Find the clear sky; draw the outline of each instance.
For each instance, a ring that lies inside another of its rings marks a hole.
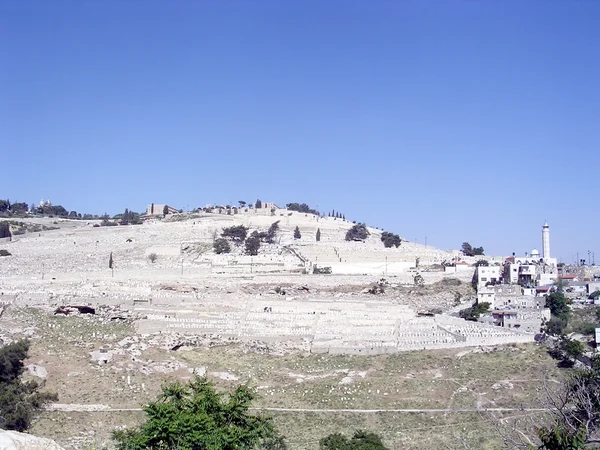
[[[364,1],[154,1],[148,0],[40,1],[2,0],[0,10],[0,198],[37,203],[42,196],[77,212],[116,214],[127,208],[140,211],[153,201],[183,208],[244,201],[304,202],[323,211],[342,211],[347,217],[395,232],[405,238],[443,248],[459,248],[463,240],[485,248],[487,254],[520,254],[541,247],[541,227],[545,219],[550,223],[552,254],[572,263],[576,252],[587,259],[587,250],[597,253],[599,265],[600,183],[600,2],[594,0]]]

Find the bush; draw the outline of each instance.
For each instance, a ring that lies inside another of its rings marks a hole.
[[[231,239],[236,245],[240,245],[246,240],[248,229],[249,228],[243,225],[238,225],[240,226],[235,226],[224,228],[221,234],[221,237],[227,239]]]
[[[345,240],[348,241],[364,241],[368,238],[369,234],[365,224],[356,224],[346,233]]]
[[[0,221],[0,238],[4,238],[11,237],[11,235],[10,226],[8,222],[4,221]]]
[[[157,258],[157,254],[155,253],[151,253],[148,255],[148,259],[149,259],[151,263],[153,263],[155,262]]]
[[[229,253],[231,252],[231,247],[229,243],[226,239],[222,238],[219,238],[214,241],[213,245],[213,249],[216,254],[220,254]]]
[[[294,231],[294,239],[301,239],[301,234],[300,230],[298,226],[297,225]]]
[[[264,448],[281,449],[285,448],[282,438],[278,436],[270,418],[248,412],[256,395],[248,386],[240,385],[230,395],[217,392],[213,384],[206,379],[197,376],[187,384],[176,382],[164,386],[158,400],[150,403],[143,408],[147,420],[137,428],[123,431],[115,431],[112,436],[117,442],[116,449],[122,450],[165,449],[219,449],[226,450]]]
[[[0,348],[0,428],[22,432],[28,429],[35,413],[48,403],[57,400],[56,394],[38,392],[39,385],[35,381],[22,382],[20,378],[24,370],[23,360],[27,358],[29,347],[29,341],[19,341]]]
[[[319,267],[315,265],[313,268],[313,274],[330,274],[332,273],[332,269],[330,266],[320,267]]]
[[[0,249],[0,256],[11,256],[11,253],[8,251],[4,249]]]
[[[319,441],[319,450],[388,450],[383,444],[380,437],[376,434],[360,430],[357,430],[349,441],[344,435],[337,433],[331,434]]]
[[[383,232],[381,236],[381,240],[384,244],[385,249],[386,248],[390,248],[394,245],[397,249],[400,246],[402,241],[399,235],[387,232]]]
[[[466,320],[472,321],[476,321],[479,319],[480,315],[484,313],[489,312],[491,303],[487,302],[482,302],[476,304],[469,308],[464,309],[459,312],[460,317]]]

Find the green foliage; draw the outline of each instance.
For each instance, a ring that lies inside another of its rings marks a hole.
[[[299,204],[300,203],[289,203],[286,205],[286,209],[292,211],[296,211],[302,213],[313,214],[318,216],[320,215],[319,211],[316,210],[311,208],[307,204],[303,203]]]
[[[13,236],[11,235],[10,226],[8,222],[4,221],[0,221],[0,238],[5,238]]]
[[[565,356],[574,360],[583,354],[585,349],[583,345],[580,341],[569,339],[565,337],[561,340],[560,345],[560,349],[564,352]]]
[[[224,394],[216,391],[213,384],[205,378],[197,377],[185,385],[177,382],[164,386],[158,401],[152,402],[143,408],[147,420],[137,428],[125,431],[115,431],[113,437],[117,443],[116,448],[120,450],[169,449],[192,450],[198,449],[215,450],[255,449],[264,443],[272,446],[263,448],[281,449],[280,442],[270,419],[259,415],[250,414],[249,409],[255,397],[255,392],[245,385],[238,386],[231,394]]]
[[[360,223],[355,225],[347,231],[345,238],[346,241],[363,241],[367,239],[369,235],[368,231],[365,224]]]
[[[231,253],[231,247],[229,243],[226,239],[222,238],[219,238],[214,241],[213,246],[214,252],[217,254]]]
[[[109,269],[113,269],[113,265],[114,261],[113,260],[113,255],[111,251],[109,258],[109,261],[108,266],[109,264]]]
[[[462,246],[462,250],[465,256],[475,256],[484,255],[484,251],[483,247],[477,247],[473,248],[468,242],[463,242]]]
[[[488,302],[482,302],[476,304],[469,308],[464,309],[459,312],[460,317],[466,320],[472,321],[476,321],[479,319],[480,315],[489,312],[491,304]]]
[[[377,434],[368,432],[361,430],[357,430],[349,441],[343,434],[335,433],[323,438],[319,442],[319,450],[387,450],[380,438]]]
[[[265,238],[264,239],[265,242],[270,244],[274,243],[275,238],[277,233],[279,229],[279,222],[281,221],[277,221],[273,223],[272,223],[268,230]]]
[[[169,211],[168,205],[164,205],[162,213],[163,213],[163,217],[164,216],[168,215]]]
[[[551,317],[551,319],[545,322],[542,327],[541,331],[544,333],[555,336],[560,336],[564,334],[564,331],[567,325],[567,318]]]
[[[297,225],[294,231],[294,239],[301,239],[301,234],[300,230],[298,226]]]
[[[257,199],[256,203],[255,201],[255,208],[257,209],[261,209],[262,207],[262,201],[260,199]]]
[[[565,327],[571,314],[571,311],[568,305],[567,300],[564,296],[562,292],[554,292],[546,297],[546,305],[550,310],[552,316],[565,322]]]
[[[36,208],[36,213],[44,215],[53,216],[66,217],[68,216],[68,212],[63,206],[59,205],[43,205]]]
[[[402,241],[399,235],[388,232],[383,232],[381,236],[381,240],[384,244],[385,249],[386,248],[390,248],[394,245],[397,249],[400,246]]]
[[[0,428],[21,431],[27,430],[36,411],[40,409],[44,404],[57,400],[56,394],[38,392],[38,383],[31,381],[25,383],[21,381],[20,377],[24,370],[23,360],[27,358],[29,347],[29,341],[19,341],[0,348]]]
[[[316,240],[318,243],[321,239],[321,235],[320,228],[318,228],[316,232]]]
[[[475,267],[487,267],[489,266],[489,262],[487,260],[481,259],[482,260],[478,260],[475,264]]]
[[[260,236],[259,236],[258,232],[254,231],[251,236],[246,239],[245,246],[245,254],[252,256],[256,256],[260,248],[261,242]]]
[[[241,225],[237,225],[239,226],[234,226],[222,229],[221,237],[223,238],[232,240],[236,245],[241,245],[246,239],[248,231],[248,227]]]
[[[329,266],[319,267],[316,265],[314,266],[313,267],[313,274],[331,274],[332,272],[332,268]]]

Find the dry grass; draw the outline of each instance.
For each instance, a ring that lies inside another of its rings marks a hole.
[[[91,361],[89,353],[102,347],[118,348],[117,341],[134,334],[131,325],[120,323],[104,323],[85,317],[55,317],[34,309],[10,311],[10,323],[33,326],[38,337],[32,340],[30,362],[44,366],[48,371],[46,389],[59,393],[59,403],[106,404],[113,408],[135,408],[155,398],[166,380],[189,379],[191,368],[204,367],[220,388],[228,389],[243,381],[258,388],[259,396],[255,406],[312,409],[446,409],[532,406],[536,397],[536,388],[543,369],[547,368],[554,377],[561,376],[543,348],[532,345],[508,345],[484,352],[461,349],[422,351],[376,356],[337,356],[297,354],[277,357],[243,352],[235,346],[174,352],[152,346],[133,358],[131,354],[116,355],[112,363],[101,365]],[[463,448],[461,440],[467,441],[472,448],[485,449],[499,448],[498,436],[478,412],[426,413],[373,413],[273,412],[274,422],[287,438],[291,449],[317,449],[319,439],[333,432],[351,432],[360,427],[380,433],[390,448],[423,449]],[[117,426],[138,424],[142,417],[141,412],[45,412],[37,420],[31,432],[52,438],[67,448],[85,448],[110,446],[110,434]],[[175,369],[168,373],[142,374],[140,367],[153,367],[154,363],[171,364]],[[227,372],[238,377],[238,381],[225,381],[213,376],[212,372]],[[499,387],[494,385],[502,382],[510,382]]]

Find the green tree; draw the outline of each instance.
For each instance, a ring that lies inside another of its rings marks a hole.
[[[221,234],[221,237],[232,240],[236,245],[240,245],[246,240],[248,229],[249,228],[243,225],[235,226],[224,228]]]
[[[355,225],[347,231],[345,238],[346,241],[363,241],[367,239],[369,235],[368,231],[365,224],[360,223]]]
[[[226,239],[222,238],[221,238],[214,240],[213,246],[214,252],[217,254],[230,253],[231,251],[231,247],[229,243]]]
[[[466,320],[472,321],[476,321],[479,319],[480,315],[489,312],[491,303],[487,302],[480,302],[482,303],[477,303],[471,307],[459,311],[459,316]]]
[[[581,342],[577,340],[571,339],[565,337],[561,340],[560,344],[560,348],[564,353],[566,357],[575,360],[584,353],[585,348]]]
[[[22,382],[20,378],[24,370],[23,362],[27,357],[29,346],[29,341],[23,340],[4,346],[0,348],[0,428],[19,431],[24,431],[28,429],[35,414],[44,405],[58,399],[56,394],[38,392],[39,386],[35,381]]]
[[[109,269],[113,269],[113,255],[111,251],[109,258],[109,264],[108,262]]]
[[[197,376],[187,384],[176,382],[164,386],[158,401],[151,402],[143,408],[147,420],[135,429],[113,432],[113,438],[117,441],[117,450],[170,449],[193,450],[224,450],[255,449],[267,444],[273,445],[277,440],[277,434],[270,418],[259,415],[250,414],[249,409],[256,396],[254,391],[245,385],[238,386],[231,394],[218,393],[213,384],[205,378]],[[286,448],[273,446],[268,448]]]
[[[168,215],[169,211],[169,209],[168,205],[164,205],[163,210],[163,216],[164,216]]]
[[[321,238],[321,234],[320,229],[319,227],[316,232],[316,241],[319,242]]]
[[[262,207],[262,201],[260,199],[257,199],[256,203],[255,201],[255,208],[257,209],[261,209]]]
[[[245,246],[245,254],[252,256],[256,256],[260,248],[261,242],[260,238],[257,232],[255,230],[251,235],[251,236],[246,239]]]
[[[546,307],[550,309],[551,314],[556,317],[568,321],[571,313],[570,308],[568,305],[567,300],[562,292],[554,292],[546,297]]]
[[[277,221],[273,223],[272,223],[268,230],[264,239],[266,243],[270,243],[270,244],[274,243],[275,238],[277,233],[279,229],[279,222],[281,221]]]
[[[395,234],[388,232],[383,232],[380,239],[384,243],[384,247],[386,248],[390,248],[394,246],[397,248],[400,246],[402,241],[400,237],[396,234]]]
[[[294,231],[294,239],[301,239],[301,234],[300,230],[298,226],[297,225]]]

